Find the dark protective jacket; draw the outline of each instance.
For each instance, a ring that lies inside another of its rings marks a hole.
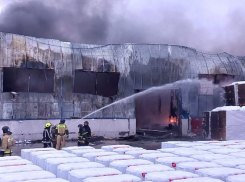
[[[42,142],[45,143],[50,143],[52,138],[51,137],[50,131],[50,127],[45,127],[43,133],[43,137]]]
[[[56,134],[56,126],[53,126],[51,130],[51,137],[53,142],[57,141]]]
[[[87,126],[79,127],[78,138],[78,146],[79,144],[84,145],[88,145],[89,143],[89,139],[91,136],[91,131],[90,127],[86,125]]]
[[[83,126],[83,132],[87,132],[87,136],[90,137],[91,137],[91,130],[89,126],[88,125],[84,125],[86,126]]]

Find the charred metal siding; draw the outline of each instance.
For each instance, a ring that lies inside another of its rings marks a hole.
[[[198,78],[198,74],[224,74],[235,75],[235,80],[244,80],[245,72],[245,68],[244,61],[227,53],[215,54],[206,53],[182,46],[159,45],[139,44],[107,45],[102,46],[98,45],[87,45],[83,44],[62,42],[57,40],[37,38],[5,33],[0,33],[0,67],[7,67],[49,69],[54,69],[55,73],[54,93],[21,93],[15,102],[11,101],[12,95],[9,93],[0,92],[0,119],[29,119],[82,117],[89,113],[115,101],[133,94],[135,89],[143,90],[153,86],[157,86],[183,79],[192,78]],[[76,69],[99,72],[120,72],[119,89],[118,95],[113,97],[103,97],[94,95],[73,93],[73,89],[74,83],[73,79]],[[114,118],[134,118],[134,102],[128,102],[105,109],[101,112],[96,113],[93,117]],[[1,69],[0,76],[2,81],[3,74]],[[1,91],[3,90],[1,82],[0,86]]]

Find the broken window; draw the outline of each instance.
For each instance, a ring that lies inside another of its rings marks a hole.
[[[101,73],[97,73],[97,87],[96,85],[97,91],[97,95],[102,95],[100,96],[108,97],[112,96],[117,95],[118,89],[118,84],[120,75],[119,73],[109,72],[105,72]]]
[[[28,73],[27,69],[15,68],[3,68],[3,92],[28,92],[28,81],[29,73]]]
[[[29,81],[29,92],[46,93],[53,93],[54,87],[54,70],[48,69],[29,69],[29,76],[30,74]]]
[[[51,93],[53,92],[54,82],[54,70],[48,69],[37,69],[17,68],[3,68],[3,92],[30,92],[47,93]]]
[[[106,97],[108,97],[116,95],[118,90],[118,84],[120,75],[119,73],[111,72],[95,72],[79,70],[75,70],[74,87],[74,93],[86,93],[96,95],[94,94],[100,95]]]
[[[74,87],[74,93],[86,93],[95,95],[96,93],[95,86],[96,88],[96,73],[94,72],[78,70],[75,70]]]

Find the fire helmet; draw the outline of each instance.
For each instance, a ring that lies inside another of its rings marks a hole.
[[[10,132],[10,128],[8,126],[4,126],[3,128],[2,126],[3,133],[7,133]]]
[[[48,123],[45,124],[45,127],[50,127],[52,124],[48,122]]]

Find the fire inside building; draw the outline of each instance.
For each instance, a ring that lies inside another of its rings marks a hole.
[[[245,79],[245,60],[227,53],[208,53],[187,47],[174,45],[130,44],[100,45],[93,45],[65,42],[56,40],[31,37],[6,33],[0,33],[0,77],[1,81],[0,88],[0,120],[30,120],[72,118],[81,118],[94,111],[114,102],[137,93],[141,93],[150,88],[160,86],[181,80],[194,79],[206,79],[211,82],[181,89],[177,88],[163,89],[147,93],[140,97],[116,104],[93,114],[88,117],[93,119],[104,118],[136,118],[136,128],[159,129],[171,127],[170,123],[177,124],[181,118],[186,119],[192,118],[193,124],[193,130],[198,130],[203,112],[225,105],[224,91],[221,87],[226,83],[230,83],[234,81],[240,81]]]

